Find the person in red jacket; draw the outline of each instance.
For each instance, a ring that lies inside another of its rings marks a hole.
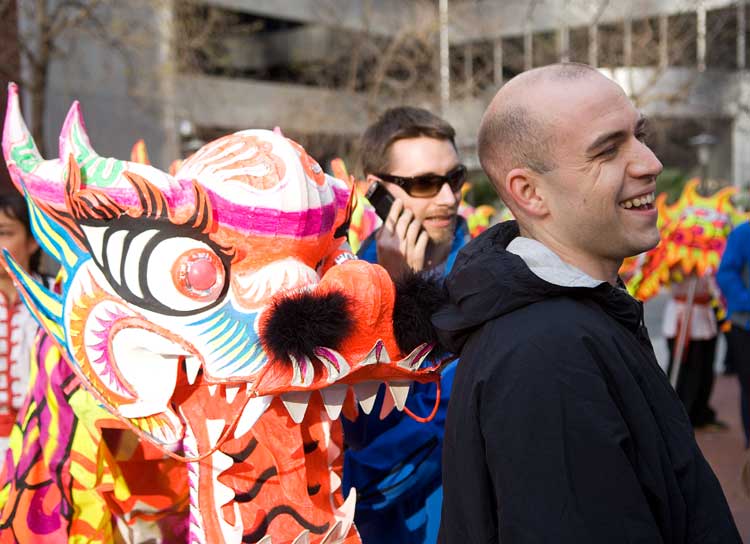
[[[30,351],[39,326],[21,300],[11,279],[4,268],[0,267],[0,459],[4,458],[4,453],[8,445],[8,438],[18,410],[23,400],[29,380],[30,364]],[[37,274],[41,253],[38,245],[31,233],[28,212],[23,198],[17,194],[0,194],[0,247],[8,250],[15,260],[25,269]]]

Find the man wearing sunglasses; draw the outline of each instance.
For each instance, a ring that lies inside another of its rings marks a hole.
[[[401,107],[388,110],[364,132],[361,144],[361,162],[363,172],[368,182],[381,184],[396,199],[381,228],[363,243],[359,257],[372,262],[376,262],[385,268],[393,278],[398,278],[408,269],[415,271],[429,270],[436,275],[444,274],[458,249],[465,241],[467,230],[457,213],[461,189],[466,177],[466,169],[459,161],[454,139],[455,131],[449,124],[424,109],[409,107]]]
[[[361,164],[368,181],[381,184],[395,199],[382,227],[364,242],[359,252],[359,258],[382,265],[397,280],[409,269],[441,279],[449,271],[458,252],[468,239],[466,224],[457,213],[461,187],[466,177],[465,167],[460,164],[454,140],[456,132],[449,124],[424,109],[401,107],[388,110],[364,133],[361,143]],[[355,423],[344,420],[345,437],[348,448],[345,456],[344,485],[345,494],[351,486],[357,489],[356,523],[364,544],[389,542],[432,543],[436,542],[442,496],[441,465],[443,426],[455,367],[455,362],[442,371],[439,411],[430,423],[419,423],[395,409],[383,420],[379,418],[384,392],[382,386],[370,415],[361,411]],[[438,398],[435,384],[414,383],[405,404],[413,413],[423,416],[429,414]]]

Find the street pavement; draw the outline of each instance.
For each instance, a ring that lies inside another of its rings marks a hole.
[[[744,464],[749,458],[744,446],[739,413],[739,387],[735,376],[717,376],[712,398],[711,405],[717,412],[717,418],[728,424],[730,429],[726,432],[697,431],[696,437],[700,447],[717,476],[721,484],[744,542],[750,542],[750,500],[741,483],[741,475]]]
[[[739,387],[735,376],[722,376],[725,347],[721,337],[717,352],[717,376],[710,405],[716,410],[718,419],[728,424],[729,428],[726,432],[697,431],[696,437],[700,447],[717,476],[725,493],[739,530],[745,542],[750,543],[750,498],[743,489],[741,478],[743,466],[750,456],[744,448],[744,441],[739,412]],[[645,309],[645,321],[651,337],[655,352],[662,368],[666,367],[668,356],[666,342],[661,333],[661,319],[667,297],[662,295],[647,303]]]

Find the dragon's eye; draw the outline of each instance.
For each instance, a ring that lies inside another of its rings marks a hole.
[[[196,312],[204,309],[219,298],[225,290],[226,276],[225,266],[212,247],[202,242],[191,238],[173,237],[161,240],[154,246],[148,257],[148,266],[146,275],[149,293],[162,305],[181,313]]]
[[[84,225],[84,231],[91,248],[93,258],[113,288],[124,300],[142,308],[169,315],[190,315],[204,311],[220,303],[228,289],[230,257],[208,239],[198,240],[193,230],[185,229],[185,236],[178,229],[144,228],[133,220],[126,219],[121,226],[132,228],[103,227]]]
[[[205,302],[214,300],[221,291],[225,280],[224,266],[213,251],[202,248],[194,248],[188,250],[178,257],[172,268],[172,274],[173,282],[179,292],[188,297],[197,301]]]

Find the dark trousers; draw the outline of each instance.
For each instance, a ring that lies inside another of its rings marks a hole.
[[[733,326],[726,336],[728,349],[727,354],[727,358],[736,372],[740,387],[740,412],[742,417],[743,429],[745,434],[746,448],[750,446],[750,331]]]
[[[709,404],[714,382],[714,365],[716,342],[716,337],[706,340],[690,340],[687,351],[684,355],[677,382],[676,391],[684,406],[694,427],[698,427],[715,421],[715,412],[710,408]],[[667,338],[670,356],[668,375],[671,375],[672,362],[674,354],[675,338]]]

